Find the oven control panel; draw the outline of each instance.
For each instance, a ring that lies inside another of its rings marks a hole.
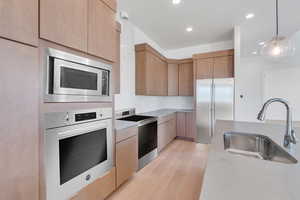
[[[46,113],[44,117],[44,121],[45,127],[46,129],[59,127],[73,125],[79,123],[83,123],[98,120],[112,119],[112,108],[96,108],[98,109],[79,110],[63,112]]]

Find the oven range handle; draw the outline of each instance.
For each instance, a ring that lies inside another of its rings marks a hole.
[[[157,118],[152,118],[154,119],[150,119],[144,120],[138,123],[138,127],[143,126],[150,123],[155,122],[157,122]]]
[[[67,138],[84,134],[88,132],[97,131],[95,130],[104,129],[111,129],[111,123],[106,122],[102,122],[102,124],[91,126],[80,128],[72,130],[70,130],[58,133],[58,137],[60,141],[61,140]]]

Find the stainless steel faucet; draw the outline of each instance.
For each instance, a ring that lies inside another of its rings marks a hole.
[[[267,109],[269,105],[275,102],[278,102],[284,104],[287,110],[286,123],[286,132],[284,138],[284,145],[285,147],[289,147],[291,143],[296,144],[297,140],[296,141],[295,133],[292,127],[292,115],[291,108],[289,104],[286,100],[279,98],[272,98],[265,102],[257,117],[258,120],[263,121],[265,118],[265,114]]]

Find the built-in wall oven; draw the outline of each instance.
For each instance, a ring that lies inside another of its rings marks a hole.
[[[96,109],[45,114],[44,120],[46,129],[44,135],[44,157],[46,192],[46,196],[47,200],[65,200],[70,198],[88,184],[107,173],[113,166],[113,143],[112,120],[112,108],[100,108]]]
[[[97,102],[108,102],[112,101],[111,92],[111,65],[109,64],[93,60],[83,57],[53,49],[47,47],[45,54],[44,63],[45,67],[44,72],[44,83],[45,87],[44,100],[46,102],[84,102],[88,101]]]

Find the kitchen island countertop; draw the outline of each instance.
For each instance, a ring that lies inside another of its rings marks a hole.
[[[216,126],[215,133],[208,156],[207,167],[205,172],[200,200],[300,200],[300,192],[299,188],[300,184],[300,163],[294,164],[287,164],[257,159],[239,155],[235,155],[225,151],[224,148],[223,133],[229,131],[242,132],[265,135],[275,142],[283,148],[283,139],[285,131],[285,126],[279,125],[258,123],[227,121],[217,121]],[[300,162],[300,146],[299,142],[290,150],[285,149],[292,154]],[[296,134],[300,132],[300,128],[295,128]]]

